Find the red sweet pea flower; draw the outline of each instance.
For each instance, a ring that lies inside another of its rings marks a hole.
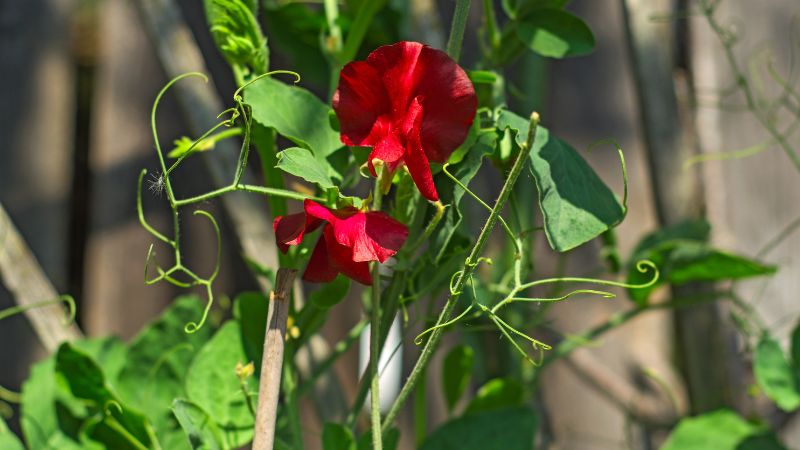
[[[405,163],[421,194],[431,201],[439,200],[432,178],[429,161],[444,163],[455,148],[465,140],[476,113],[477,99],[473,86],[463,69],[445,53],[419,43],[403,41],[389,46],[382,46],[371,53],[365,61],[354,61],[342,68],[338,87],[333,97],[333,107],[340,122],[341,140],[345,145],[373,147],[368,162],[370,171],[376,176],[371,160],[376,159],[384,161],[392,172]]]
[[[311,200],[304,200],[304,212],[277,217],[273,225],[278,245],[281,251],[285,253],[290,245],[296,245],[302,242],[305,233],[312,232],[324,223],[322,235],[314,249],[303,278],[312,282],[329,282],[341,273],[365,285],[372,285],[368,262],[375,261],[382,263],[397,252],[406,240],[408,233],[407,227],[382,212],[364,212],[353,207],[340,210],[331,210]]]

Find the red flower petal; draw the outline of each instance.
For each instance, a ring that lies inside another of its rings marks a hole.
[[[404,161],[415,182],[425,197],[432,200],[438,199],[430,172],[429,161],[444,163],[457,146],[466,138],[476,112],[477,100],[472,84],[463,69],[445,53],[416,42],[400,42],[393,45],[380,47],[371,53],[366,60],[349,63],[342,71],[338,87],[332,103],[340,122],[341,137],[344,144],[374,147],[369,162],[371,172],[376,175],[370,161],[375,157],[389,163],[390,170],[394,170]],[[405,150],[400,159],[399,145]]]
[[[354,261],[352,248],[340,244],[335,237],[331,226],[326,226],[323,231],[323,235],[322,239],[324,240],[329,258],[330,266],[352,279],[366,285],[372,285],[369,263],[365,261]]]
[[[303,275],[304,280],[318,283],[329,282],[336,278],[339,272],[330,261],[326,243],[323,236],[317,243],[313,251],[307,267]]]

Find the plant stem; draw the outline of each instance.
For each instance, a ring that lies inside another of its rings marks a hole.
[[[290,293],[295,276],[296,270],[280,268],[276,276],[275,289],[270,296],[270,309],[267,321],[267,330],[265,337],[260,375],[258,403],[256,415],[253,450],[272,450],[274,446],[275,428],[283,365],[286,330],[290,299]]]
[[[453,20],[451,25],[451,29],[446,51],[451,58],[457,62],[459,60],[464,33],[469,14],[470,0],[457,0],[455,8]]]
[[[383,423],[383,428],[388,428],[393,422],[426,366],[436,347],[441,336],[443,329],[440,325],[448,321],[466,283],[471,277],[478,264],[478,260],[497,221],[499,216],[509,197],[515,183],[527,161],[530,152],[533,147],[537,128],[540,119],[537,112],[531,114],[529,131],[525,147],[520,148],[519,154],[483,227],[472,250],[466,260],[454,286],[451,290],[445,306],[441,312],[435,326],[418,359],[410,375],[392,406]]]
[[[381,298],[380,285],[380,262],[374,261],[372,267],[372,292],[370,334],[370,345],[369,362],[371,382],[370,392],[371,402],[371,426],[373,450],[382,450],[381,416],[379,388],[380,387],[378,366],[380,354],[380,302]],[[373,211],[380,211],[382,204],[382,191],[381,186],[383,178],[387,172],[385,167],[380,165],[375,183],[372,204]]]
[[[310,196],[287,190],[244,184],[234,185],[232,184],[225,187],[214,190],[197,196],[179,200],[175,200],[175,207],[181,207],[191,204],[203,202],[230,192],[240,191],[284,198],[302,201],[306,199],[314,200],[320,202],[325,202],[322,198]]]

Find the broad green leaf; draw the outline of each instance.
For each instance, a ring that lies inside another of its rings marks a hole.
[[[49,448],[71,450],[80,448],[84,450],[100,448],[100,444],[80,443],[79,432],[83,422],[90,413],[85,402],[73,396],[66,383],[56,383],[54,355],[32,366],[30,377],[23,384],[20,422],[26,443],[30,449]],[[73,343],[75,347],[96,359],[110,373],[109,378],[117,376],[124,358],[126,349],[119,339],[112,338],[77,341]]]
[[[245,352],[248,360],[253,361],[256,367],[260,367],[267,324],[267,319],[269,304],[269,300],[267,296],[259,292],[243,292],[236,297],[234,303],[234,316],[240,324]]]
[[[539,126],[536,133],[534,146],[530,154],[530,170],[538,189],[539,205],[543,213],[545,233],[552,249],[561,252],[568,251],[598,236],[607,230],[617,225],[624,217],[624,211],[615,196],[577,151],[565,142],[553,136],[546,128]],[[497,127],[501,130],[508,128],[515,131],[517,144],[524,145],[527,138],[529,127],[529,121],[507,110],[501,110],[497,122]]]
[[[445,214],[431,240],[431,248],[435,263],[441,262],[449,243],[462,221],[463,216],[460,210],[460,203],[465,194],[464,190],[443,174],[438,174],[435,180],[438,192],[442,203],[449,205],[444,214]],[[463,184],[467,186],[477,173],[481,166],[485,156],[491,154],[494,150],[495,137],[494,133],[485,133],[478,136],[474,145],[469,147],[462,161],[457,165],[448,168],[451,174]]]
[[[502,0],[501,5],[505,13],[513,19],[517,18],[519,16],[524,16],[530,12],[530,11],[542,8],[562,8],[567,4],[569,0]]]
[[[4,420],[0,416],[0,449],[7,450],[25,450],[23,445],[14,433],[10,431],[6,425]]]
[[[445,398],[448,408],[450,412],[468,387],[474,362],[474,352],[471,347],[464,345],[460,345],[453,348],[446,356],[443,363],[442,379]]]
[[[657,286],[664,284],[672,284],[679,285],[699,281],[713,281],[745,278],[775,274],[776,268],[741,256],[717,250],[702,242],[687,240],[667,240],[646,251],[639,252],[637,259],[646,259],[652,261],[659,268],[660,276],[656,284],[647,288],[630,290],[630,295],[637,303],[644,304]],[[627,283],[640,284],[652,279],[652,272],[642,273],[636,270],[634,261],[631,261]]]
[[[244,98],[251,107],[254,120],[266,127],[273,128],[279,133],[299,146],[309,149],[318,160],[322,161],[329,155],[343,146],[339,138],[339,134],[331,126],[329,115],[331,108],[305,89],[267,77],[254,83],[245,89]]]
[[[514,450],[532,450],[537,426],[537,418],[533,411],[527,408],[514,408],[466,415],[460,418],[449,421],[433,432],[423,444],[420,450],[482,450],[491,449]]]
[[[516,380],[509,378],[497,378],[489,381],[480,388],[473,399],[467,407],[464,415],[506,409],[521,406],[524,400],[524,390],[522,385]]]
[[[204,0],[206,16],[211,34],[220,52],[231,65],[240,67],[236,71],[247,72],[251,75],[257,75],[266,72],[269,58],[266,42],[255,16],[250,0]]]
[[[630,264],[634,264],[639,260],[646,258],[648,252],[652,249],[666,242],[676,240],[682,240],[702,242],[708,242],[711,229],[710,225],[707,221],[700,219],[695,220],[687,220],[671,225],[665,226],[644,236],[635,247],[630,260]]]
[[[172,405],[172,411],[175,417],[184,431],[192,450],[218,450],[223,449],[221,433],[216,424],[201,407],[185,399],[176,399]]]
[[[236,321],[227,321],[199,352],[190,366],[186,379],[186,390],[188,399],[203,409],[218,425],[222,433],[224,446],[234,448],[246,445],[252,439],[254,421],[247,404],[247,400],[235,371],[237,363],[246,364],[248,360],[243,346],[241,329]],[[256,384],[251,376],[246,387],[249,394],[257,392]]]
[[[326,423],[324,426],[322,436],[323,450],[357,450],[356,442],[352,432],[348,427],[335,423]]]
[[[282,151],[277,154],[278,160],[276,167],[283,171],[312,183],[316,184],[325,189],[335,187],[331,175],[333,168],[323,160],[316,159],[312,153],[306,149],[297,147],[293,147]]]
[[[184,331],[185,325],[201,316],[204,306],[199,296],[180,296],[163,312],[161,316],[142,330],[130,344],[127,360],[119,378],[117,391],[124,403],[144,412],[154,425],[159,436],[165,436],[178,432],[178,425],[172,418],[171,408],[175,398],[185,396],[185,377],[194,356],[211,337],[213,330],[211,326],[205,326],[196,332],[191,334]]]
[[[562,58],[587,54],[591,52],[595,45],[595,38],[589,27],[579,18],[563,10],[546,8],[534,10],[519,21],[516,31],[519,39],[533,51],[545,57]]]
[[[56,354],[56,372],[63,377],[72,394],[78,398],[92,401],[102,404],[113,398],[111,394],[105,385],[105,379],[101,369],[88,355],[77,350],[68,343],[64,343],[59,348]]]
[[[332,282],[326,283],[320,288],[310,294],[309,299],[310,303],[317,307],[326,309],[334,306],[343,300],[347,294],[350,286],[350,279],[347,277],[340,274]]]
[[[674,284],[683,284],[693,281],[711,281],[725,279],[741,279],[755,276],[770,275],[776,273],[777,267],[769,266],[747,258],[713,249],[705,245],[696,243],[678,246],[671,251],[670,258],[671,269],[669,275],[670,282]]]
[[[695,417],[682,418],[660,450],[784,450],[783,446],[772,437],[765,428],[747,422],[731,410],[720,410]]]
[[[798,381],[794,369],[784,354],[778,342],[766,335],[761,340],[756,349],[754,357],[754,373],[759,386],[767,397],[774,401],[778,407],[788,412],[796,410],[800,405],[800,395]]]
[[[93,405],[94,415],[100,414],[101,419],[88,421],[87,425],[81,427],[82,440],[88,438],[102,443],[112,448],[134,448],[138,445],[149,447],[154,432],[144,416],[122,404],[108,388],[101,368],[89,355],[78,350],[68,343],[63,343],[59,348],[55,357],[57,375],[63,380],[75,397],[90,401]],[[125,433],[119,433],[120,427],[124,429]]]

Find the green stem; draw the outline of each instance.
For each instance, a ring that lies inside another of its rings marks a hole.
[[[238,184],[240,185],[231,185],[193,197],[188,198],[175,201],[175,206],[180,207],[191,204],[203,202],[228,193],[238,191],[248,192],[302,201],[308,199],[320,202],[326,201],[319,197],[308,196],[297,192],[254,185]]]
[[[457,0],[455,8],[453,20],[451,25],[451,29],[446,51],[451,58],[457,62],[459,59],[466,25],[468,20],[470,0]]]
[[[504,184],[492,210],[483,227],[472,250],[464,263],[462,271],[450,293],[445,306],[439,316],[435,326],[440,325],[448,321],[466,283],[471,277],[478,264],[478,261],[499,216],[509,197],[515,183],[527,161],[530,152],[533,147],[536,132],[539,122],[539,114],[534,112],[531,116],[529,132],[525,146],[521,148],[516,160]],[[410,375],[392,406],[383,423],[384,429],[388,428],[394,421],[401,408],[427,365],[437,345],[444,328],[438,327],[431,334],[422,351]],[[456,10],[463,2],[459,1]]]
[[[370,337],[370,355],[369,362],[371,382],[370,392],[371,402],[371,417],[373,450],[382,450],[381,417],[379,387],[379,370],[378,366],[380,354],[380,328],[381,323],[380,308],[381,293],[380,288],[380,262],[374,261],[372,267],[372,291]],[[372,204],[373,211],[380,211],[382,206],[382,193],[381,184],[386,172],[386,168],[380,165],[375,183]]]

